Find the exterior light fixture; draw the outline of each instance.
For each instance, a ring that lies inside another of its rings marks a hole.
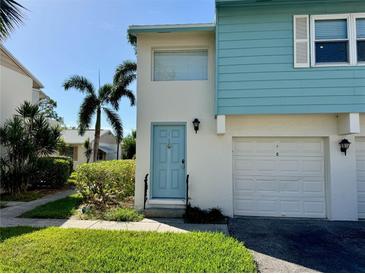
[[[200,123],[199,119],[195,118],[192,123],[193,123],[194,128],[195,132],[196,134],[199,129],[199,125]]]
[[[340,144],[339,142],[341,153],[342,151],[345,155],[346,157],[346,153],[348,149],[350,146],[351,142],[350,142],[346,139],[342,139],[344,140],[341,140]]]

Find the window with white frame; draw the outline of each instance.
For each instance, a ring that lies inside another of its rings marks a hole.
[[[315,58],[315,64],[330,63],[349,63],[349,48],[348,21],[347,19],[333,19],[329,20],[314,20],[315,28],[314,42]]]
[[[189,49],[185,50],[153,50],[153,81],[170,81],[193,80],[208,80],[208,50],[204,49]]]
[[[355,18],[356,22],[356,37],[357,57],[357,61],[360,62],[365,62],[365,17],[361,18],[360,16],[359,18]]]
[[[326,15],[317,15],[311,16],[311,62],[312,66],[354,65],[365,63],[365,14],[361,13],[362,14],[348,14]]]

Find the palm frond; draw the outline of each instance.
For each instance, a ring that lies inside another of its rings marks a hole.
[[[82,92],[82,93],[86,93],[92,95],[96,94],[95,93],[95,90],[93,84],[86,78],[82,76],[77,75],[73,75],[75,76],[72,76],[64,82],[63,86],[65,90],[67,90],[71,88],[74,88]]]
[[[99,94],[98,96],[100,101],[110,102],[109,101],[110,95],[112,94],[113,90],[113,85],[109,84],[104,84],[99,90]]]
[[[123,136],[123,125],[121,120],[117,112],[116,112],[104,107],[103,109],[107,116],[107,119],[110,124],[115,132],[118,139],[119,141]]]
[[[113,82],[114,84],[118,84],[119,83],[122,81],[125,85],[129,85],[136,77],[137,64],[135,62],[126,60],[128,61],[125,61],[117,67],[114,75]],[[129,79],[129,83],[127,80],[124,80],[128,78]]]
[[[15,27],[21,25],[23,20],[25,7],[13,0],[1,0],[0,3],[0,41],[2,41],[7,37],[8,37]]]
[[[117,111],[119,108],[119,102],[121,98],[125,96],[129,98],[131,105],[135,105],[135,97],[133,93],[127,88],[136,78],[136,72],[137,66],[135,62],[129,61],[125,61],[117,67],[115,73],[113,80],[114,90],[110,97],[110,102]]]
[[[80,107],[79,116],[79,131],[80,135],[84,135],[85,129],[89,128],[92,118],[95,113],[99,104],[99,101],[94,94],[89,94],[91,95],[86,96],[83,102]]]

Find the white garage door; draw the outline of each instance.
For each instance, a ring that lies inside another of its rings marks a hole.
[[[326,217],[325,200],[324,157],[324,147],[322,139],[302,138],[233,138],[233,173],[234,195],[234,215],[257,216],[294,217],[301,217],[322,218]]]
[[[356,146],[357,170],[358,192],[358,213],[359,218],[365,218],[365,138],[357,138],[356,141]]]

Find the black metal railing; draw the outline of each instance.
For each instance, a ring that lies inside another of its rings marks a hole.
[[[189,195],[189,174],[187,174],[186,179],[186,208],[189,204],[189,198],[190,200]]]
[[[148,192],[148,178],[149,174],[148,173],[145,175],[144,182],[144,209],[146,208],[146,204],[148,196],[147,194]]]

